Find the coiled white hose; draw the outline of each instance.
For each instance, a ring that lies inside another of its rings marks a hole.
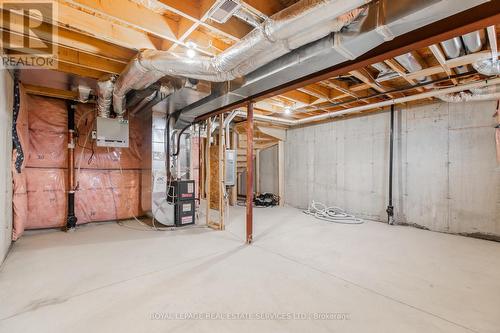
[[[329,222],[347,224],[360,224],[364,223],[364,220],[357,218],[353,215],[348,214],[342,209],[334,206],[328,207],[324,204],[313,200],[309,206],[308,209],[303,211],[306,214],[311,215],[317,218],[317,219],[324,220]]]

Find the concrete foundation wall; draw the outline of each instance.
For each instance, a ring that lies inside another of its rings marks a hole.
[[[497,164],[493,115],[496,107],[496,102],[480,102],[455,104],[440,103],[408,107],[397,106],[395,138],[394,201],[396,222],[418,225],[432,230],[453,233],[500,236],[500,168]],[[287,204],[304,209],[312,199],[331,205],[339,206],[358,216],[379,221],[387,221],[385,209],[388,203],[388,175],[390,112],[302,128],[289,130],[285,147],[285,196]]]
[[[12,146],[12,114],[13,92],[13,80],[9,73],[5,70],[1,70],[0,73],[0,160],[0,264],[2,263],[11,243],[12,235],[12,185],[11,168]]]
[[[263,193],[270,192],[268,193],[278,194],[279,189],[278,186],[278,145],[265,149],[261,150],[259,155],[260,169],[260,178],[259,176],[260,184],[260,192]]]

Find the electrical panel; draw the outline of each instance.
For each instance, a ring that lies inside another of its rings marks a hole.
[[[225,185],[228,186],[235,186],[236,184],[236,172],[237,154],[236,150],[226,150],[225,161],[226,168],[225,173]]]
[[[97,146],[102,147],[114,147],[129,148],[129,124],[128,120],[117,118],[116,119],[110,118],[97,117],[96,124],[97,122],[96,131],[96,142]]]

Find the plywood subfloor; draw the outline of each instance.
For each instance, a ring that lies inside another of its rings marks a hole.
[[[16,243],[0,272],[0,332],[305,332],[497,332],[500,325],[500,244],[486,241],[373,222],[355,226],[330,224],[317,221],[293,208],[255,209],[255,243],[251,246],[244,246],[244,207],[232,209],[227,230],[222,232],[200,229],[169,232],[137,231],[113,223],[85,226],[70,234],[55,231],[31,232]],[[317,313],[347,313],[349,320],[165,320],[169,313],[202,313],[267,315]],[[127,227],[142,228],[131,221]]]

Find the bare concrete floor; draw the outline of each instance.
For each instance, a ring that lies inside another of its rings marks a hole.
[[[251,246],[244,246],[244,209],[239,207],[231,211],[232,219],[225,232],[197,229],[169,232],[138,231],[143,227],[134,222],[125,223],[129,228],[112,223],[82,226],[77,232],[69,234],[53,230],[29,233],[16,243],[0,272],[0,332],[326,332],[500,332],[500,244],[486,241],[370,222],[360,225],[338,225],[315,220],[292,208],[255,209],[255,243]],[[177,313],[180,319],[188,314],[209,313],[213,316],[245,314],[252,316],[301,316],[317,313],[340,313],[329,320],[170,320],[167,316]]]

